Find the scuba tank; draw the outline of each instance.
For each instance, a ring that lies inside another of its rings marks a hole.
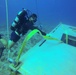
[[[11,26],[11,30],[15,31],[18,26],[23,23],[24,19],[27,19],[28,17],[27,10],[24,9],[18,13]]]

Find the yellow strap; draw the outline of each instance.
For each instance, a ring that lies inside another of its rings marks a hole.
[[[29,33],[25,38],[19,51],[18,56],[16,60],[17,64],[18,62],[20,57],[26,44],[28,41],[29,40],[34,36],[32,35],[36,35],[34,34],[38,33],[44,38],[47,40],[54,40],[62,42],[56,38],[54,38],[50,36],[43,36],[39,30],[37,29],[35,29]]]
[[[68,44],[68,29],[67,29],[62,25],[63,30],[65,31],[66,37],[66,44]]]

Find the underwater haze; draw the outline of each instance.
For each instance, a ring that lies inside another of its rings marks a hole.
[[[8,4],[8,21],[10,26],[11,24],[19,11],[23,9],[22,8],[28,9],[32,12],[37,14],[38,16],[38,24],[46,25],[49,26],[47,25],[52,26],[57,25],[61,22],[67,24],[74,25],[75,27],[76,23],[76,0],[0,0],[0,25],[5,25],[6,27],[6,1],[9,1],[7,2]]]

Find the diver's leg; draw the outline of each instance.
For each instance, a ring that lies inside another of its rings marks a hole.
[[[12,49],[10,48],[14,46],[13,45],[16,43],[11,40],[9,40],[8,43],[8,49]]]
[[[7,48],[8,47],[8,43],[7,40],[6,40],[3,38],[1,38],[0,41],[4,46],[5,47]]]
[[[20,38],[21,37],[14,32],[12,32],[11,35],[10,40],[8,42],[8,49],[10,49]]]
[[[8,41],[2,37],[3,35],[4,34],[0,34],[0,41],[4,46],[5,47],[7,48],[8,44]]]
[[[8,42],[8,58],[10,58],[10,53],[11,49],[14,45],[20,38],[21,37],[16,34],[14,33],[16,32],[12,32],[11,35],[10,40]]]
[[[14,44],[15,43],[11,40],[7,41],[5,39],[1,38],[0,41],[4,46],[5,47],[8,49],[10,49]]]

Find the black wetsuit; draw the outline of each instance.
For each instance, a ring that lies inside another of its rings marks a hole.
[[[11,38],[9,39],[15,42],[16,42],[20,39],[20,35],[23,35],[27,33],[29,29],[30,30],[36,29],[40,30],[43,35],[46,35],[46,33],[42,31],[38,28],[34,26],[34,23],[29,21],[25,16],[20,16],[18,15],[19,20],[20,20],[15,27],[12,27],[11,25],[11,30],[13,30],[12,34],[11,32]],[[18,35],[15,33],[16,31],[18,34]]]

